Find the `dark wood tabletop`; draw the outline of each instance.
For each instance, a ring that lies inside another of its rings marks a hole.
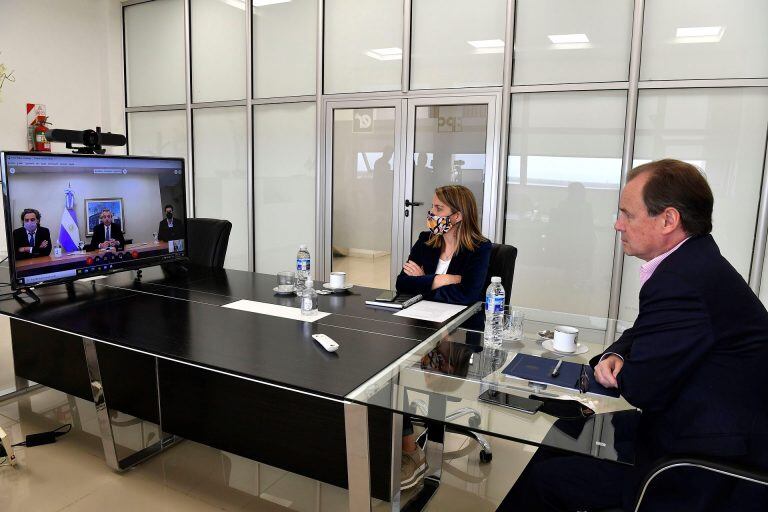
[[[442,324],[393,316],[393,311],[365,306],[365,300],[373,299],[381,290],[354,286],[350,293],[319,296],[319,310],[333,314],[312,323],[229,309],[220,306],[243,299],[297,307],[297,298],[276,295],[272,290],[276,284],[275,276],[238,271],[191,268],[183,275],[169,275],[156,266],[143,270],[141,282],[134,281],[135,272],[124,272],[91,282],[75,282],[73,286],[55,285],[35,289],[41,300],[39,304],[23,304],[13,299],[0,301],[1,314],[141,352],[246,377],[339,398],[343,397],[433,334]],[[325,333],[341,345],[337,353],[328,353],[310,337],[316,333]]]

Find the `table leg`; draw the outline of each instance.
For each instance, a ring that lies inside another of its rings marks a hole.
[[[348,477],[349,501],[349,512],[371,512],[371,491],[369,439],[368,416],[367,407],[359,404],[347,402],[344,405],[345,429]]]
[[[29,380],[21,377],[16,376],[15,381],[16,391],[21,391],[29,387]]]
[[[160,421],[161,434],[160,440],[122,459],[118,458],[117,447],[110,417],[105,391],[103,387],[95,340],[88,338],[83,338],[83,342],[90,383],[96,409],[101,438],[107,465],[112,469],[119,472],[124,471],[169,447],[181,439],[175,436],[162,432],[162,417]],[[158,392],[158,407],[160,402],[159,391]]]

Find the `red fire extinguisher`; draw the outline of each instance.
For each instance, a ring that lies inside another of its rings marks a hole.
[[[34,150],[40,152],[51,152],[51,147],[46,135],[48,130],[46,126],[48,124],[46,116],[38,116],[33,130],[34,142]]]

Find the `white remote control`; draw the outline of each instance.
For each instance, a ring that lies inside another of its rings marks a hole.
[[[325,334],[315,334],[311,336],[327,351],[330,352],[335,352],[339,348],[339,344]]]

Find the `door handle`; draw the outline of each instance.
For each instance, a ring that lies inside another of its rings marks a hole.
[[[421,202],[412,202],[408,199],[405,200],[405,205],[406,207],[417,206],[421,206],[425,203]]]

